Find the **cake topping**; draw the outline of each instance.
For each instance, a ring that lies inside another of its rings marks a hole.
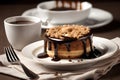
[[[72,38],[79,39],[81,37],[86,35],[90,33],[90,28],[82,25],[64,25],[62,26],[56,26],[47,30],[46,31],[46,36],[53,38],[62,39],[63,40],[67,37],[68,38]]]

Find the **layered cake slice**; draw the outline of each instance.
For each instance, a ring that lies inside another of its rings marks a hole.
[[[81,58],[83,56],[89,56],[89,54],[92,50],[93,51],[92,39],[92,35],[89,27],[88,27],[81,25],[64,25],[62,26],[56,26],[47,30],[46,29],[45,38],[46,38],[45,41],[45,54],[46,52],[48,56],[53,58],[52,59],[52,60],[57,61],[60,59],[72,59]]]

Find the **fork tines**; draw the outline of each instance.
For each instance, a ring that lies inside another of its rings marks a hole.
[[[19,59],[14,50],[11,45],[10,47],[8,47],[4,48],[4,50],[6,54],[8,61],[11,62],[19,61]]]
[[[23,64],[20,62],[20,60],[12,47],[11,45],[10,47],[8,47],[4,48],[4,50],[6,54],[7,60],[11,63],[16,63],[22,66],[23,69],[25,73],[30,79],[31,80],[31,79],[34,80],[32,79],[36,80],[40,77],[35,73],[33,72],[29,69]]]

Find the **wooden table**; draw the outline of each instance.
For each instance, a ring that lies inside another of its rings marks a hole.
[[[111,1],[107,0],[109,1],[90,2],[93,3],[93,7],[100,8],[104,10],[106,10],[112,13],[114,18],[114,19],[110,24],[103,26],[100,28],[94,29],[92,30],[95,36],[104,37],[110,39],[117,37],[120,37],[120,1],[116,0],[118,1]],[[3,20],[8,17],[13,16],[21,15],[25,10],[30,9],[36,7],[36,6],[38,3],[27,4],[27,3],[25,4],[1,4],[0,7],[0,54],[3,54],[3,48],[4,46],[8,46],[9,44],[6,37],[4,29]],[[99,80],[120,80],[120,64],[119,64],[115,66],[114,66],[111,71],[110,71],[104,76]],[[20,80],[16,78],[15,78],[2,74],[0,74],[0,80]]]

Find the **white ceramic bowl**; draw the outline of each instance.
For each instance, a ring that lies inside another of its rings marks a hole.
[[[88,2],[84,2],[80,3],[82,4],[82,10],[74,10],[60,11],[51,11],[50,9],[57,7],[56,6],[56,2],[54,1],[46,1],[48,2],[43,2],[38,4],[37,7],[38,12],[40,17],[42,21],[46,21],[46,19],[50,19],[52,24],[59,24],[72,23],[85,20],[89,15],[90,11],[92,7],[92,4]],[[65,5],[67,6],[66,3]]]

